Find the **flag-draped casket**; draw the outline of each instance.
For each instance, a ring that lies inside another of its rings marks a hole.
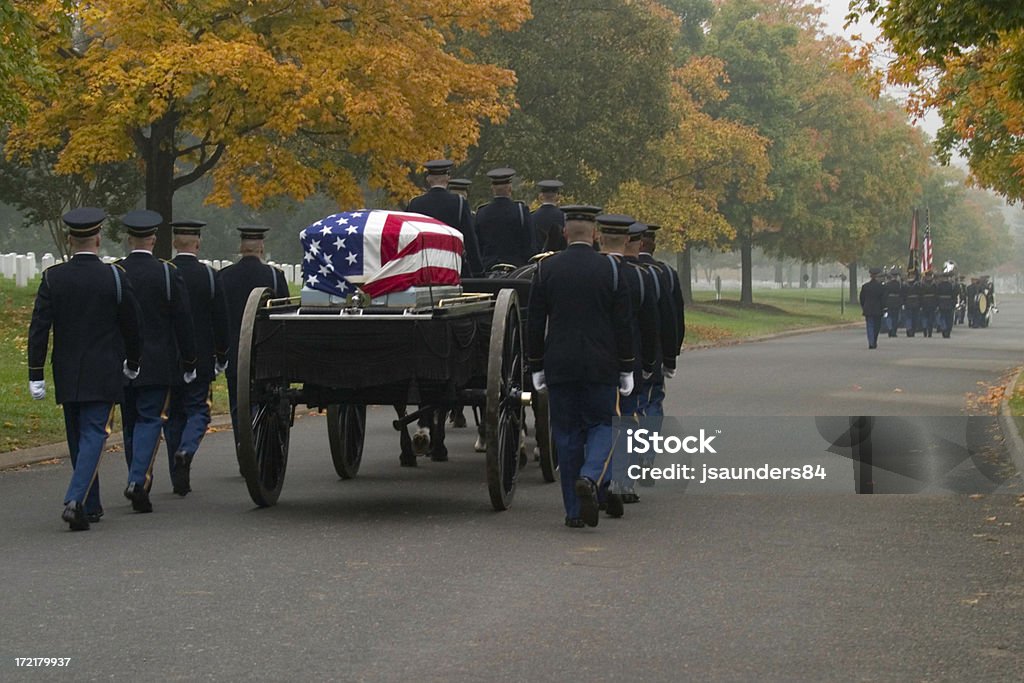
[[[357,288],[374,298],[423,286],[459,285],[463,250],[463,238],[460,231],[430,217],[414,213],[379,210],[362,210],[334,214],[315,222],[299,233],[304,252],[302,266],[303,286],[332,296],[345,297],[354,293]]]

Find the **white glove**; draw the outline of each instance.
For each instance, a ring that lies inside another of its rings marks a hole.
[[[140,369],[130,370],[128,367],[126,359],[123,364],[123,372],[124,376],[130,380],[136,379],[139,375]]]
[[[215,364],[215,376],[219,376],[220,374],[225,372],[228,366],[229,361],[225,361],[223,364],[218,361]]]
[[[34,400],[42,400],[46,395],[46,385],[45,380],[29,380],[29,388],[31,396]]]
[[[546,384],[546,380],[544,370],[532,373],[532,378],[534,389],[537,391],[541,391],[547,388]]]
[[[624,396],[630,395],[634,388],[634,378],[632,372],[627,372],[623,373],[619,373],[619,393]]]
[[[664,367],[662,373],[665,379],[669,379],[673,378],[676,373],[676,369],[672,368]]]
[[[197,376],[197,373],[195,369],[183,373],[183,379],[186,385],[194,382]]]

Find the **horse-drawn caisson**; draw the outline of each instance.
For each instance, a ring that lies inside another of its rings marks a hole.
[[[520,299],[529,288],[529,280],[515,280],[477,292],[465,292],[459,278],[462,250],[462,233],[431,218],[411,213],[370,210],[332,214],[302,231],[304,286],[300,297],[274,300],[265,288],[251,292],[243,317],[238,353],[238,411],[252,420],[240,420],[237,457],[252,499],[258,506],[274,506],[282,489],[289,453],[289,433],[298,404],[326,411],[331,455],[337,474],[344,479],[355,477],[362,459],[368,405],[417,405],[420,409],[393,422],[396,430],[433,411],[467,405],[480,409],[486,440],[486,475],[492,507],[505,510],[512,502],[520,466],[525,407],[532,399],[524,384],[525,357]],[[542,419],[538,419],[537,439],[548,458],[552,459],[545,401]]]

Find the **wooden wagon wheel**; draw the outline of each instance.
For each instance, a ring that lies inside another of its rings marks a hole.
[[[250,294],[242,317],[237,360],[237,408],[238,440],[236,454],[241,472],[245,479],[252,500],[260,507],[269,507],[276,503],[282,487],[287,463],[291,414],[291,404],[287,394],[288,384],[281,378],[255,380],[255,371],[261,340],[258,334],[260,310],[272,296],[269,288],[256,288]]]
[[[520,441],[523,426],[524,410],[521,397],[523,387],[524,353],[520,315],[515,290],[504,289],[499,292],[494,310],[489,344],[485,420],[487,448],[486,458],[488,487],[492,504],[497,511],[509,508],[513,498],[518,474]]]
[[[535,421],[535,435],[539,453],[539,462],[544,482],[555,482],[558,478],[558,461],[551,429],[549,396],[546,390],[542,392],[534,390],[532,396]]]
[[[329,405],[327,409],[328,434],[332,459],[336,473],[343,479],[352,479],[357,475],[361,462],[365,436],[366,406],[359,404],[343,404],[341,405]]]

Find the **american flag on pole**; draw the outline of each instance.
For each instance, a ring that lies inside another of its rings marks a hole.
[[[375,210],[335,213],[303,229],[299,236],[305,253],[302,264],[303,286],[344,298],[360,288],[372,298],[422,285],[459,285],[463,250],[463,238],[460,232],[435,219],[415,213]]]
[[[918,234],[918,210],[914,208],[912,218],[912,224],[909,248],[909,255],[907,271],[916,270],[917,266]]]
[[[932,241],[930,234],[930,215],[926,209],[925,231],[922,246],[921,268],[923,273],[932,270],[933,264]]]

